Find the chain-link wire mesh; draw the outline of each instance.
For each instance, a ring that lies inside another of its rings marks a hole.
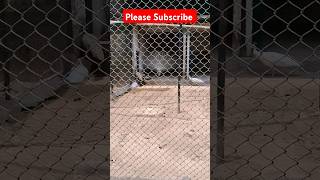
[[[218,0],[213,2],[205,0],[174,1],[166,0],[148,1],[104,0],[1,0],[0,5],[0,60],[1,64],[0,87],[0,164],[0,179],[109,179],[108,169],[110,164],[112,179],[132,178],[151,179],[216,179],[316,179],[320,176],[319,163],[319,132],[320,90],[319,77],[320,35],[319,18],[320,2],[315,0],[294,1],[290,0]],[[169,24],[140,24],[130,25],[122,23],[122,12],[124,8],[162,9],[193,8],[198,10],[198,23],[191,25]],[[110,110],[111,120],[107,115]],[[109,142],[111,154],[109,158]]]
[[[213,148],[212,175],[218,179],[319,179],[319,173],[319,99],[319,69],[319,14],[320,6],[319,1],[312,0],[300,1],[282,0],[278,1],[260,0],[236,0],[232,1],[219,1],[213,8],[214,13],[212,35],[215,39],[213,46],[214,53],[212,65],[212,99],[213,105],[211,110],[217,110],[212,115],[213,120],[212,129],[214,141]]]
[[[209,130],[209,98],[210,46],[209,1],[171,1],[167,0],[147,1],[116,1],[111,1],[111,70],[112,92],[113,101],[111,103],[111,175],[117,177],[138,177],[150,179],[209,179],[209,154]],[[123,24],[121,11],[125,8],[152,9],[174,9],[193,8],[198,10],[199,22],[192,25],[168,24]]]
[[[0,115],[0,179],[7,180],[19,179],[24,180],[43,179],[107,179],[109,159],[108,152],[108,141],[107,116],[108,108],[106,100],[108,96],[108,67],[104,65],[108,55],[107,47],[109,36],[107,23],[108,1],[72,0],[0,0],[0,46],[1,78]]]

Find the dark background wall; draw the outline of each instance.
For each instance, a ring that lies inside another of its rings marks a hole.
[[[63,1],[41,0],[32,2],[32,0],[25,0],[21,1],[10,1],[10,7],[7,5],[2,5],[1,9],[5,9],[0,14],[0,32],[1,44],[0,48],[2,62],[9,60],[11,65],[10,70],[15,76],[15,78],[24,81],[38,81],[55,74],[64,72],[64,64],[69,63],[75,58],[72,57],[72,36],[71,21],[69,20],[70,6],[70,1]]]
[[[302,39],[309,43],[309,41],[315,41],[319,40],[320,34],[319,30],[320,28],[320,23],[316,21],[320,20],[320,6],[319,2],[312,0],[295,1],[295,0],[276,0],[255,0],[254,3],[255,7],[253,11],[254,15],[254,41],[256,41],[260,47],[268,46],[273,40],[280,41],[280,43],[285,43],[282,41],[286,41],[297,42],[302,36]]]

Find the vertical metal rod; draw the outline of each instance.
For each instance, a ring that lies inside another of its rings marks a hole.
[[[181,104],[180,105],[181,102],[181,82],[180,84],[181,78],[179,74],[178,77],[178,113],[182,112],[181,111],[181,106],[180,108]]]
[[[187,55],[186,59],[187,63],[187,68],[186,66],[187,70],[186,69],[187,76],[186,74],[187,78],[190,78],[190,53],[191,49],[189,48],[191,48],[190,43],[190,34],[191,36],[190,32],[187,32],[187,41],[186,43],[187,53],[186,57]]]
[[[225,70],[226,52],[225,37],[227,33],[227,23],[225,19],[221,18],[220,17],[219,24],[218,33],[221,38],[222,36],[220,43],[218,47],[218,64],[217,85],[217,133],[216,140],[217,144],[216,148],[217,160],[217,165],[223,164],[224,162],[224,125],[225,117],[224,119],[225,109]],[[223,10],[227,7],[227,3],[223,0],[220,0],[221,6]]]
[[[137,62],[138,60],[137,54],[139,50],[138,43],[137,32],[138,34],[137,27],[138,26],[133,26],[132,33],[132,64],[133,72],[135,75],[139,72],[138,67],[139,63]]]
[[[211,59],[210,86],[211,84],[210,93],[211,98],[210,105],[211,110],[210,115],[210,133],[211,147],[210,149],[211,153],[211,157],[210,161],[211,165],[211,175],[213,175],[214,168],[224,163],[224,128],[225,100],[225,71],[226,51],[227,47],[226,43],[226,37],[228,33],[228,24],[226,20],[227,18],[232,19],[232,13],[226,16],[226,9],[232,5],[233,1],[231,0],[221,0],[215,1],[211,0],[211,12],[214,16],[210,18],[211,26],[210,42],[211,50],[210,55]],[[217,53],[217,81],[215,85],[214,78],[215,66],[213,53]],[[212,112],[214,105],[214,100],[215,94],[217,98],[216,101],[216,113]],[[216,93],[212,87],[216,85],[217,86]],[[212,125],[215,124],[215,127]],[[212,8],[215,7],[216,9]]]
[[[107,146],[106,159],[107,167],[105,171],[106,171],[106,177],[110,177],[110,158],[110,139],[111,130],[110,111],[110,88],[108,87],[109,85],[112,89],[111,83],[111,79],[110,72],[111,72],[110,67],[111,60],[110,43],[110,38],[111,40],[110,33],[110,0],[106,0],[105,5],[105,16],[106,16],[104,24],[105,26],[105,32],[104,39],[107,43],[105,46],[104,44],[106,61],[107,71],[107,81],[106,83],[108,88],[106,88],[108,100],[107,100],[106,116],[106,124],[107,130],[106,134]]]
[[[186,54],[187,49],[186,44],[186,37],[187,39],[186,34],[186,33],[187,32],[183,31],[183,42],[182,40],[183,44],[183,78],[186,78],[186,65],[187,67],[186,62],[186,56],[187,52]]]
[[[182,52],[182,55],[178,58],[180,59],[178,65],[179,63],[178,70],[178,113],[182,112],[181,111],[181,106],[180,108],[181,104],[181,70],[182,72],[181,65],[181,61],[183,58],[183,54],[182,50],[180,48],[182,48],[183,49],[182,37],[183,35],[182,28],[182,24],[180,24],[179,29],[179,49],[180,49],[179,52]]]
[[[224,157],[224,124],[225,98],[224,94],[225,90],[225,69],[224,71],[225,65],[225,51],[224,47],[219,47],[218,52],[218,65],[217,86],[217,121],[216,130],[217,128],[216,139],[217,144],[216,147],[217,161],[217,165],[219,165],[223,163]]]
[[[147,44],[146,40],[143,36],[145,35],[145,32],[142,33],[144,34],[139,33],[136,35],[138,35],[139,51],[138,63],[139,63],[138,67],[139,69],[139,73],[143,76],[144,76],[144,72],[145,74],[143,67],[143,58],[147,57],[146,56],[147,48],[146,50]],[[142,28],[140,27],[138,27],[138,31],[141,32]]]
[[[214,88],[215,84],[214,79],[214,71],[215,63],[214,50],[217,43],[216,42],[218,38],[215,35],[214,31],[216,27],[214,23],[213,19],[217,17],[217,16],[213,7],[215,6],[215,2],[214,0],[210,0],[210,5],[211,5],[210,9],[210,13],[211,15],[209,20],[210,24],[210,90],[209,88],[210,94],[210,180],[214,179],[215,159],[215,150],[214,152],[215,144],[214,136],[215,134],[215,129],[213,125],[214,123],[215,118],[214,107],[214,98],[212,97],[215,97],[214,92]],[[214,18],[212,17],[214,14]]]

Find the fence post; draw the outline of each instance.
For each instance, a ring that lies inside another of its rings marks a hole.
[[[212,0],[210,2],[211,7],[210,8],[210,15],[211,13],[210,20],[210,71],[210,179],[214,179],[214,170],[216,165],[215,161],[216,157],[215,144],[216,144],[215,139],[215,134],[216,132],[214,124],[216,119],[215,114],[215,108],[214,110],[215,104],[214,106],[215,100],[214,102],[215,92],[214,87],[216,86],[214,76],[215,78],[215,61],[214,50],[215,50],[218,43],[217,43],[219,39],[215,33],[217,32],[216,29],[218,27],[216,21],[215,23],[215,19],[219,17],[219,16],[214,8],[216,4],[216,1]]]
[[[111,156],[110,150],[111,144],[110,145],[111,134],[110,136],[111,130],[111,125],[110,118],[111,120],[110,111],[110,95],[111,91],[110,90],[110,86],[112,89],[111,82],[111,74],[110,76],[111,70],[111,51],[110,53],[111,47],[111,36],[110,32],[111,27],[110,22],[111,18],[110,17],[110,9],[111,3],[110,5],[110,0],[106,0],[105,5],[104,3],[105,10],[104,8],[105,14],[105,19],[104,23],[105,27],[105,32],[103,38],[103,40],[108,43],[103,45],[105,52],[104,50],[105,56],[105,60],[103,64],[104,66],[105,64],[107,69],[106,88],[107,101],[106,110],[106,123],[107,131],[106,135],[107,145],[106,160],[107,164],[106,173],[107,178],[110,178],[110,172],[111,166],[110,162]]]
[[[179,61],[178,72],[178,113],[182,112],[181,111],[181,106],[180,108],[181,104],[181,74],[182,70],[181,65],[183,62],[182,62],[184,58],[183,48],[184,44],[183,46],[183,39],[182,41],[183,35],[183,31],[182,24],[180,24],[179,29],[179,44],[178,42],[179,46],[178,48],[180,49],[179,51],[180,53],[180,57],[178,57]]]
[[[232,20],[232,14],[226,14],[225,10],[227,10],[227,8],[231,8],[233,1],[231,0],[219,0],[217,1],[211,1],[211,14],[215,15],[211,19],[211,32],[210,44],[211,48],[210,57],[211,57],[210,86],[211,86],[210,91],[210,130],[211,138],[210,136],[211,144],[211,157],[210,161],[211,165],[211,176],[213,173],[214,166],[218,166],[224,163],[224,129],[225,97],[225,72],[226,50],[227,48],[226,43],[226,37],[228,33],[228,22],[225,20],[231,15]],[[217,53],[217,84],[216,95],[213,88],[211,88],[215,86],[214,78],[214,52]],[[215,95],[217,96],[216,113],[213,108],[214,106],[214,99]],[[213,127],[215,116],[217,120],[215,128]]]
[[[183,65],[183,78],[186,79],[186,75],[187,63],[186,59],[187,53],[187,42],[186,44],[187,40],[187,32],[184,28],[182,32],[183,34],[183,39],[182,37],[183,41],[182,39],[183,47],[183,59],[182,57]]]

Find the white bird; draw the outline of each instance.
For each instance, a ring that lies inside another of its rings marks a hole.
[[[104,53],[102,47],[99,46],[99,42],[98,39],[93,36],[94,35],[88,34],[87,33],[83,35],[82,40],[83,44],[87,50],[89,50],[91,52],[92,56],[100,60],[104,60]]]
[[[66,78],[67,81],[71,83],[79,83],[83,81],[87,78],[88,78],[89,74],[88,70],[81,62],[79,65],[71,69],[70,74],[69,72]]]
[[[188,79],[193,83],[197,84],[202,85],[206,84],[205,81],[199,78],[190,77],[189,75]]]
[[[132,83],[130,87],[130,89],[134,89],[139,87],[139,85],[136,81]]]
[[[147,56],[143,57],[143,67],[151,70],[155,70],[156,71],[158,76],[161,76],[162,73],[176,67],[177,65],[177,63],[172,56],[168,55],[166,52],[162,51],[161,52],[157,51],[153,51]]]
[[[126,85],[122,87],[115,90],[114,91],[111,86],[110,88],[111,88],[110,90],[112,98],[118,97],[123,95],[130,91],[131,90],[135,89],[141,86],[135,81],[133,83],[129,84]]]
[[[296,70],[301,68],[301,65],[293,59],[284,54],[279,53],[275,52],[258,52],[255,48],[253,51],[253,55],[266,66],[272,68],[272,72],[274,75],[274,68],[276,68],[284,70]]]
[[[128,84],[130,85],[126,85],[122,87],[112,91],[112,95],[111,93],[112,98],[121,96],[128,92],[130,90],[130,86],[132,85]]]

